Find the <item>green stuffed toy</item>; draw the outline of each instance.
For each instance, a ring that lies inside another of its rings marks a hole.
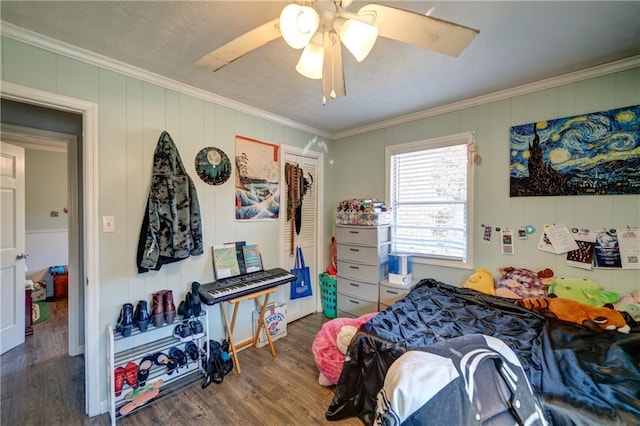
[[[567,298],[585,304],[593,306],[602,306],[609,303],[615,303],[620,297],[618,293],[601,289],[600,285],[594,281],[587,278],[573,277],[557,277],[552,285],[548,288],[548,294],[553,294],[562,298]]]
[[[635,292],[632,294],[623,294],[619,301],[614,304],[614,308],[619,311],[623,311],[629,313],[635,322],[640,322],[640,290]]]

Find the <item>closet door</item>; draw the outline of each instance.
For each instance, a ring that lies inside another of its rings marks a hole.
[[[287,221],[286,207],[288,203],[288,194],[285,177],[282,179],[283,185],[282,213],[281,217],[285,223],[283,229],[282,259],[284,259],[284,268],[290,270],[294,267],[296,246],[301,246],[305,262],[310,271],[313,295],[308,297],[290,300],[290,285],[281,286],[280,300],[287,300],[287,321],[290,322],[316,312],[319,288],[318,283],[319,265],[317,265],[318,207],[318,188],[317,181],[318,159],[284,151],[283,156],[284,162],[301,167],[308,181],[313,180],[302,199],[302,218],[299,234],[293,227],[293,238],[292,234],[293,220]]]

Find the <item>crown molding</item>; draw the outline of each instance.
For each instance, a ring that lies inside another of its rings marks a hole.
[[[586,69],[507,89],[428,109],[336,133],[332,133],[264,111],[189,85],[125,63],[51,38],[4,21],[0,21],[0,35],[64,56],[142,80],[149,83],[185,94],[289,127],[332,140],[339,140],[344,138],[443,114],[526,94],[633,68],[640,66],[640,55],[633,56]]]
[[[640,54],[619,60],[607,63],[590,68],[507,89],[448,104],[378,122],[371,125],[364,126],[333,134],[333,139],[337,140],[348,137],[405,123],[481,105],[564,85],[617,72],[622,71],[640,66]]]
[[[135,78],[168,89],[173,90],[247,114],[319,136],[332,139],[333,134],[250,106],[157,74],[78,47],[43,35],[7,22],[0,20],[0,34],[11,39],[67,57]]]

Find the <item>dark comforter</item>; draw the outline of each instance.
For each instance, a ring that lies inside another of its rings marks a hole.
[[[377,394],[383,384],[386,371],[393,361],[408,350],[421,348],[439,341],[468,334],[481,333],[502,339],[518,356],[550,423],[560,425],[600,425],[605,424],[640,425],[640,324],[632,324],[632,332],[627,335],[612,331],[596,333],[576,325],[545,319],[530,311],[516,306],[510,300],[491,296],[441,283],[432,279],[421,280],[408,296],[374,317],[362,326],[349,347],[342,373],[326,415],[330,421],[358,415],[366,424],[373,424]]]

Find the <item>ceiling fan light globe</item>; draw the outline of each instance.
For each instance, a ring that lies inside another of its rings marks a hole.
[[[342,21],[336,20],[336,30],[339,34],[342,42],[356,59],[359,62],[363,61],[368,55],[372,49],[377,39],[378,31],[377,27],[355,19],[349,19]]]
[[[303,6],[296,4],[288,4],[282,11],[280,17],[280,31],[286,43],[291,47],[295,49],[300,49],[305,47],[317,30],[319,25],[319,16],[315,9],[307,6]]]
[[[321,79],[323,75],[324,53],[324,48],[320,45],[313,43],[309,43],[305,48],[295,68],[297,72],[306,77],[312,79]]]

